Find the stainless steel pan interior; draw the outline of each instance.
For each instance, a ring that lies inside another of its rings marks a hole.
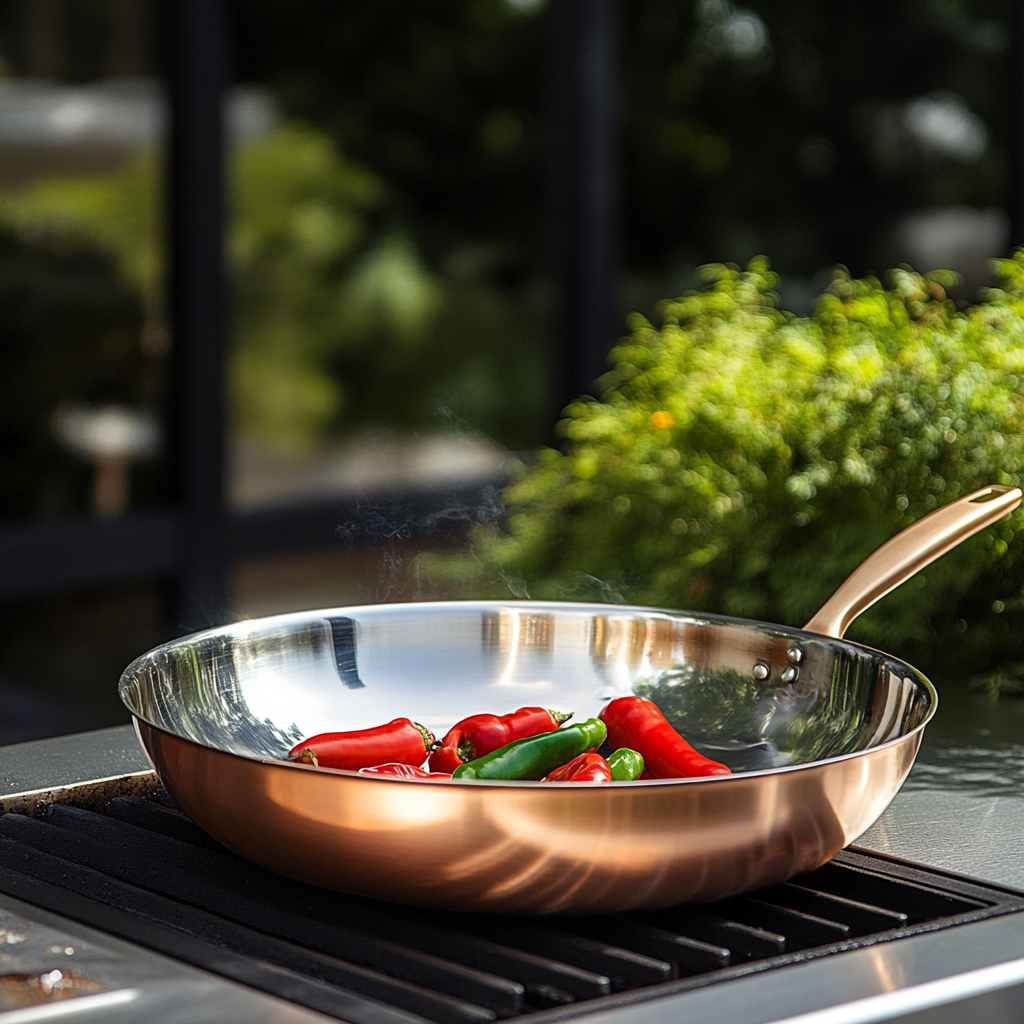
[[[822,864],[874,822],[905,779],[937,702],[933,687],[917,670],[893,657],[831,636],[769,624],[646,608],[539,602],[450,602],[331,609],[239,623],[167,644],[132,663],[120,686],[154,766],[180,805],[215,837],[257,863],[316,884],[416,905],[520,913],[595,912],[708,900],[778,882]],[[736,771],[735,776],[605,785],[419,782],[319,769],[279,760],[297,740],[320,731],[366,727],[408,715],[439,734],[465,715],[539,704],[590,718],[611,698],[636,693],[654,699],[685,736]],[[917,541],[883,560],[867,581],[880,595],[960,538],[1014,507],[1021,493],[988,488],[988,509],[951,513],[924,538],[925,519],[885,548],[917,530]],[[822,610],[836,632],[868,601],[863,583]]]

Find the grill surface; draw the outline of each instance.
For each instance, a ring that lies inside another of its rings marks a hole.
[[[410,1024],[414,1021],[466,1024],[529,1014],[539,1023],[656,997],[846,950],[1024,909],[1024,896],[849,850],[818,870],[782,886],[700,908],[595,918],[532,920],[419,912],[326,891],[278,877],[237,858],[172,807],[169,797],[158,789],[148,801],[124,797],[112,798],[103,814],[68,805],[52,804],[40,819],[12,813],[0,817],[0,891],[242,983],[355,1024]]]

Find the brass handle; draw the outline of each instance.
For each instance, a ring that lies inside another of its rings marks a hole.
[[[840,639],[856,617],[896,587],[933,561],[971,536],[1017,508],[1022,499],[1022,489],[995,485],[986,487],[940,508],[902,531],[876,551],[854,571],[810,621],[804,626],[805,630]]]

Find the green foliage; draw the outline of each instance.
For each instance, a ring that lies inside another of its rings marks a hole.
[[[857,269],[894,265],[906,252],[891,254],[891,228],[905,213],[959,205],[980,209],[1003,206],[1012,129],[1004,88],[1009,38],[1008,7],[999,0],[866,0],[854,6],[802,0],[749,4],[734,0],[634,0],[620,5],[617,36],[621,57],[621,246],[624,267],[639,279],[640,299],[655,299],[687,284],[691,267],[713,258],[744,262],[757,252],[771,252],[781,273],[808,279],[837,259]],[[503,247],[506,262],[534,273],[542,268],[549,217],[536,200],[545,180],[546,58],[557,60],[552,2],[525,7],[502,0],[378,0],[373,4],[338,3],[334,0],[251,0],[235,7],[240,80],[271,86],[289,115],[325,126],[347,152],[375,169],[401,198],[408,230],[432,259],[459,244],[488,242]],[[901,117],[907,101],[954,94],[982,121],[991,144],[970,158],[930,151],[918,144]]]
[[[535,262],[545,247],[545,219],[537,198],[544,191],[543,128],[547,29],[543,4],[529,11],[502,0],[378,0],[373,4],[340,4],[332,0],[295,0],[287,6],[273,0],[250,0],[235,10],[240,79],[269,85],[289,115],[315,123],[329,130],[346,152],[376,170],[400,199],[403,223],[432,261],[441,262],[454,248],[485,243],[495,248],[503,271]]]
[[[367,216],[382,200],[382,188],[374,176],[342,159],[330,140],[319,131],[297,126],[285,126],[250,144],[238,147],[233,156],[233,210],[228,243],[235,288],[233,331],[235,340],[232,369],[235,422],[238,429],[283,450],[301,452],[314,442],[340,413],[346,398],[343,384],[331,371],[331,360],[338,351],[354,344],[356,339],[342,284],[367,242]],[[416,264],[393,268],[392,290],[419,289],[423,271]]]
[[[323,133],[288,125],[255,142],[235,149],[232,169],[232,210],[228,246],[235,284],[233,391],[236,420],[243,431],[265,437],[283,449],[304,448],[341,409],[343,394],[327,363],[332,352],[352,338],[337,280],[365,238],[367,212],[380,202],[381,188],[372,175],[343,161]],[[115,255],[123,278],[137,288],[150,321],[163,322],[163,273],[160,189],[155,158],[147,155],[119,174],[101,177],[45,178],[7,199],[0,214],[23,231],[63,234]]]
[[[1024,252],[996,264],[1003,286],[977,307],[959,312],[945,296],[942,273],[921,277],[905,267],[893,272],[889,289],[873,279],[855,280],[839,270],[813,317],[797,318],[775,308],[775,277],[761,258],[744,271],[719,265],[702,268],[705,288],[664,304],[661,328],[634,315],[631,334],[617,345],[601,401],[577,400],[566,409],[564,452],[545,450],[506,490],[507,527],[478,532],[470,589],[547,598],[582,597],[705,610],[801,626],[861,561],[896,532],[935,508],[986,483],[1018,484],[1024,446]],[[1019,511],[955,550],[899,589],[855,623],[850,636],[929,666],[989,666],[1020,657],[1019,621],[1024,605],[1024,511]]]
[[[438,411],[514,443],[518,434],[535,435],[544,393],[535,325],[541,316],[538,302],[527,316],[500,290],[466,272],[444,278],[428,269],[408,235],[392,226],[384,187],[376,176],[342,157],[326,133],[291,123],[232,151],[228,250],[233,286],[231,387],[235,429],[282,451],[301,454],[333,429],[368,422],[403,427],[437,426]],[[114,256],[121,282],[135,290],[146,321],[142,339],[165,336],[160,188],[157,162],[150,156],[111,176],[42,179],[2,200],[0,219],[27,239],[46,237]]]

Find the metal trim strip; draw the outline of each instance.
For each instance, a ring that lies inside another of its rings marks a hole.
[[[845,1005],[788,1018],[778,1024],[870,1024],[877,1021],[890,1020],[894,1015],[917,1012],[1024,982],[1024,958],[856,1001]]]

